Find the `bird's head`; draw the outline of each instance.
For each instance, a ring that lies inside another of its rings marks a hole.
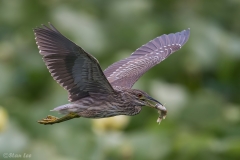
[[[134,97],[134,103],[140,106],[146,106],[154,108],[161,110],[166,110],[166,109],[161,103],[150,96],[146,93],[142,91],[136,89],[132,89],[133,94],[132,94]]]

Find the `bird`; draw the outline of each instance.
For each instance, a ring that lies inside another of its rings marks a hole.
[[[180,32],[162,35],[154,39],[143,45],[135,51],[128,57],[112,64],[103,71],[97,59],[92,55],[88,53],[79,46],[67,38],[62,34],[49,22],[49,26],[43,25],[34,29],[35,39],[40,53],[51,75],[55,81],[68,91],[68,99],[70,103],[59,106],[50,111],[56,111],[64,115],[60,118],[50,115],[38,121],[38,123],[46,125],[60,123],[74,118],[78,118],[82,117],[87,118],[103,118],[121,115],[133,116],[139,114],[143,107],[145,106],[157,109],[159,114],[157,121],[159,123],[166,117],[167,111],[165,106],[145,92],[138,89],[133,89],[132,87],[137,80],[147,71],[165,59],[170,55],[181,48],[188,40],[190,35],[190,30],[189,28]]]

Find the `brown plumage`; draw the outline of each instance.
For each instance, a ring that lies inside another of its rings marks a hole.
[[[160,114],[158,121],[165,117],[167,112],[165,107],[159,102],[152,98],[146,93],[142,91],[134,89],[131,89],[135,82],[148,70],[168,57],[169,55],[178,50],[187,42],[190,34],[190,29],[173,34],[163,35],[152,40],[132,53],[130,57],[119,61],[111,65],[103,72],[96,58],[86,52],[80,47],[65,37],[54,27],[49,23],[49,27],[43,25],[43,27],[34,29],[36,42],[45,63],[54,80],[55,80],[68,91],[70,103],[53,109],[53,111],[58,111],[63,114],[65,114],[65,116],[61,118],[50,116],[40,121],[41,124],[53,124],[79,117],[94,118],[98,118],[109,117],[119,115],[137,115],[141,110],[142,106],[149,106],[158,109]]]

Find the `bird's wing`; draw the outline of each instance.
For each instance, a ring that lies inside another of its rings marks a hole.
[[[165,59],[171,54],[176,51],[180,49],[187,41],[189,37],[190,33],[190,29],[188,29],[173,34],[173,33],[166,35],[165,34],[154,39],[139,48],[134,52],[132,53],[130,57],[127,58],[114,63],[107,68],[104,72],[105,75],[112,86],[116,86],[128,88],[131,88],[138,79],[147,71],[151,68]]]
[[[113,89],[111,85],[106,78],[101,69],[97,60],[92,56],[86,52],[80,47],[65,37],[55,28],[49,23],[50,27],[48,28],[44,24],[42,28],[38,28],[34,29],[35,37],[39,49],[45,63],[54,80],[55,80],[63,87],[69,92],[69,101],[73,102],[79,99],[89,96],[89,92],[100,93],[112,93]]]

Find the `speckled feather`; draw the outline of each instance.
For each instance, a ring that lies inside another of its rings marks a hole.
[[[98,118],[109,117],[119,115],[137,115],[141,110],[142,106],[149,106],[158,110],[160,114],[159,118],[160,120],[165,117],[167,112],[165,107],[159,102],[148,95],[145,92],[131,88],[138,79],[148,70],[168,57],[169,55],[178,50],[187,42],[190,34],[190,29],[173,34],[163,35],[152,40],[132,53],[130,57],[119,61],[111,65],[103,72],[96,58],[86,52],[80,47],[65,37],[55,28],[49,23],[50,27],[45,26],[34,29],[36,42],[45,63],[54,80],[55,80],[69,92],[69,100],[71,103],[54,108],[53,111],[59,111],[60,113],[67,114],[65,117],[59,119],[53,116],[49,116],[38,123],[47,124],[57,123],[77,117]]]
[[[146,44],[137,49],[136,51],[132,53],[130,57],[127,58],[117,62],[109,66],[104,72],[104,73],[108,80],[112,85],[113,86],[121,86],[127,88],[131,88],[138,79],[147,71],[151,68],[165,59],[171,54],[180,49],[187,41],[189,37],[190,33],[190,29],[173,34],[165,35],[163,35],[158,37],[152,40]]]
[[[83,98],[70,104],[63,105],[53,109],[53,111],[58,111],[63,114],[68,114],[66,113],[73,112],[77,113],[82,116],[80,117],[91,118],[101,118],[114,116],[119,115],[130,115],[132,116],[137,114],[141,111],[142,107],[145,104],[142,102],[138,102],[138,96],[137,96],[139,93],[143,95],[148,96],[147,94],[142,91],[135,89],[115,88],[115,92],[112,94],[105,94],[105,95],[97,93],[90,93],[90,96],[88,97]]]
[[[52,76],[57,82],[69,92],[69,100],[73,102],[85,97],[89,97],[89,92],[109,93],[113,92],[113,88],[118,87],[131,88],[138,79],[148,70],[168,57],[169,55],[178,50],[187,42],[190,33],[190,29],[175,33],[176,34],[162,35],[152,40],[139,48],[127,58],[114,63],[107,68],[103,73],[97,60],[91,55],[86,52],[80,47],[62,35],[54,26],[49,23],[50,27],[43,25],[43,27],[34,29],[37,44],[44,61]]]

